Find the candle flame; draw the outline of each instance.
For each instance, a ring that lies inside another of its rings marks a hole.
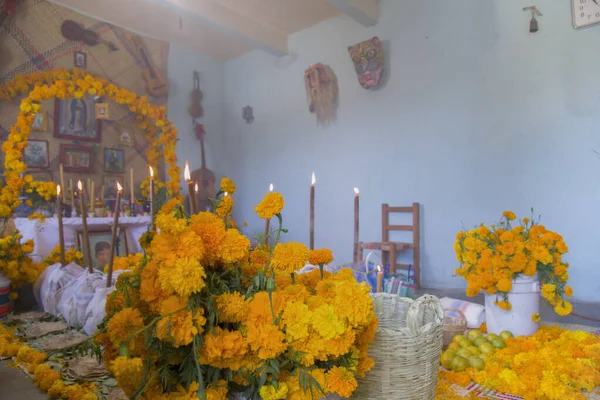
[[[356,186],[354,189],[354,192],[357,196],[359,194],[359,190]]]
[[[195,192],[198,192],[199,188],[198,183],[196,183],[194,188]]]
[[[119,192],[122,191],[122,187],[118,181],[116,182],[117,188]]]
[[[379,265],[377,265],[377,268],[378,272],[381,272],[381,266]]]
[[[83,189],[83,186],[81,180],[79,180],[77,186],[80,191],[84,190]]]
[[[61,192],[61,188],[60,185],[57,185],[57,196],[59,196]]]
[[[272,192],[274,188],[274,186],[272,182],[269,187],[269,191]]]
[[[228,192],[224,192],[224,196],[228,196]]]
[[[184,171],[184,178],[186,182],[190,180],[191,180],[191,178],[189,166],[188,162],[186,160]]]
[[[153,169],[150,165],[149,167],[149,172],[150,178],[153,178],[154,175],[153,170]]]
[[[314,185],[316,182],[316,180],[314,172],[312,174],[311,184]]]

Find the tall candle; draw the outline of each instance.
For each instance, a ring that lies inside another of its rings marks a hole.
[[[355,264],[361,261],[358,260],[359,254],[359,188],[354,188],[355,197],[354,198],[354,252],[353,259]]]
[[[189,165],[187,161],[186,160],[184,171],[184,178],[188,185],[188,193],[190,209],[190,214],[196,214],[197,210],[196,211],[195,187],[194,183],[191,179],[191,177]]]
[[[134,204],[134,174],[133,169],[134,168],[130,169],[130,188],[131,194],[130,192],[131,200],[131,205],[133,208]]]
[[[149,168],[149,194],[150,210],[150,214],[152,218],[154,215],[154,184],[153,169],[150,165]]]
[[[309,242],[309,247],[311,250],[314,249],[314,213],[315,191],[315,185],[316,181],[314,171],[312,175],[310,194],[310,219]]]
[[[82,220],[84,240],[84,250],[87,249],[87,253],[86,256],[88,264],[88,270],[91,274],[93,272],[91,251],[87,223],[87,213],[85,203],[85,199],[83,186],[81,180],[79,180],[78,183],[79,194]]]
[[[91,204],[91,180],[88,176],[87,181],[87,186],[85,188],[88,194],[88,203],[86,204]]]
[[[377,293],[383,292],[382,291],[383,275],[383,271],[382,271],[380,266],[378,264],[377,266],[377,271],[378,269],[377,278]]]
[[[70,185],[71,197],[71,217],[73,217],[76,213],[75,199],[73,182],[71,178],[69,181]]]
[[[91,201],[91,211],[94,212],[95,210],[95,183],[93,180],[91,183],[91,193],[90,197]]]
[[[264,243],[266,245],[268,245],[268,238],[270,226],[270,219],[267,219],[265,223]],[[269,191],[272,192],[274,188],[273,183],[271,183],[269,187]]]
[[[104,205],[105,201],[105,185],[102,185],[101,190],[100,201],[102,206]]]
[[[60,178],[60,186],[62,189],[62,199],[63,203],[66,203],[67,197],[66,199],[67,192],[65,184],[63,163],[59,164]]]
[[[60,260],[61,266],[65,266],[65,256],[64,237],[62,209],[61,198],[61,185],[57,185],[57,205],[58,211],[57,216],[58,220],[59,240],[60,256]],[[64,191],[63,194],[64,196]]]
[[[198,208],[197,199],[197,195],[199,191],[199,187],[197,182],[195,182],[194,189],[194,199],[196,211]],[[207,209],[208,211],[208,208]]]
[[[122,189],[121,185],[117,181],[117,192],[116,201],[114,209],[114,217],[112,231],[112,237],[111,244],[109,261],[107,275],[107,287],[110,287],[112,282],[112,275],[113,265],[116,247],[118,232],[119,208],[121,199]]]

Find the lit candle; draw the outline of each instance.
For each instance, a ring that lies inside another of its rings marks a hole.
[[[107,275],[107,287],[110,287],[112,283],[112,277],[113,263],[115,254],[118,232],[119,209],[120,205],[122,192],[122,187],[117,180],[117,193],[115,205],[114,210],[114,215],[112,231],[112,236],[110,252],[108,268]]]
[[[85,203],[85,199],[83,186],[81,180],[79,180],[78,183],[79,194],[81,211],[81,215],[83,228],[84,242],[84,253],[86,249],[87,251],[86,257],[88,264],[88,270],[91,274],[93,272],[91,251],[87,223],[87,213]]]
[[[63,163],[62,165],[62,162],[59,166],[60,176],[60,185],[63,190],[62,193],[62,202],[65,203],[66,203],[67,197],[66,199],[67,192],[65,184]]]
[[[264,243],[266,245],[268,245],[268,238],[270,226],[270,219],[267,219],[265,223]],[[269,191],[272,192],[274,188],[274,186],[272,182],[269,186]]]
[[[130,169],[130,187],[131,205],[131,206],[133,210],[134,202],[134,176],[133,169],[134,168]]]
[[[377,271],[378,269],[377,278],[377,293],[381,292],[382,291],[383,275],[383,271],[381,270],[381,266],[377,265]]]
[[[62,215],[61,189],[61,185],[57,185],[57,205],[58,211],[57,215],[58,221],[59,236],[60,256],[60,260],[61,266],[65,266],[65,254],[64,239],[64,235]],[[64,191],[63,194],[64,196]]]
[[[186,160],[184,171],[184,178],[188,185],[188,193],[190,208],[190,214],[196,214],[197,210],[196,209],[195,185],[191,178],[190,170],[188,162]]]
[[[76,213],[75,201],[74,192],[73,180],[71,179],[69,179],[69,186],[71,193],[71,217],[73,217]]]
[[[154,209],[154,184],[153,169],[150,165],[149,168],[149,194],[150,210],[150,214],[152,218],[154,215],[153,211]]]
[[[310,219],[309,242],[309,247],[311,250],[314,249],[314,212],[315,190],[315,186],[316,180],[314,172],[313,172],[312,176],[310,194]]]
[[[356,264],[361,261],[358,260],[359,254],[359,189],[355,187],[354,190],[355,195],[354,202],[354,259],[354,263]]]

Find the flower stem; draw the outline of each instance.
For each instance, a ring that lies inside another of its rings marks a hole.
[[[291,274],[291,278],[292,284],[295,284],[295,274],[293,271]]]
[[[320,276],[320,280],[323,280],[323,274],[324,276],[323,272],[324,268],[323,263],[321,263],[319,264]]]

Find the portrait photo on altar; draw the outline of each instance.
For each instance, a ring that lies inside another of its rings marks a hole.
[[[124,186],[124,175],[104,175],[103,179],[103,183],[105,190],[105,198],[110,199],[115,199],[117,194],[117,182]]]
[[[81,98],[56,99],[55,104],[55,128],[54,135],[56,138],[77,140],[82,141],[97,142],[101,142],[101,120],[96,118],[95,104],[99,101],[89,94]]]
[[[23,151],[23,160],[28,168],[45,168],[49,166],[49,146],[48,141],[42,140],[27,140],[27,147]]]
[[[104,148],[104,171],[108,173],[115,173],[117,174],[124,173],[125,165],[124,155],[124,151],[120,149],[112,148]]]
[[[92,147],[86,146],[66,144],[60,144],[60,162],[63,166],[65,172],[92,172],[93,164],[94,152]]]
[[[112,229],[104,229],[102,230],[92,230],[88,232],[90,243],[92,266],[96,270],[103,272],[106,265],[107,267],[110,257],[110,250],[112,238]],[[126,236],[126,229],[120,228],[118,236],[115,251],[115,257],[128,256],[128,246]],[[84,248],[83,230],[77,230],[77,247],[84,255],[84,263],[87,263],[87,249]],[[83,266],[88,268],[88,265]]]

